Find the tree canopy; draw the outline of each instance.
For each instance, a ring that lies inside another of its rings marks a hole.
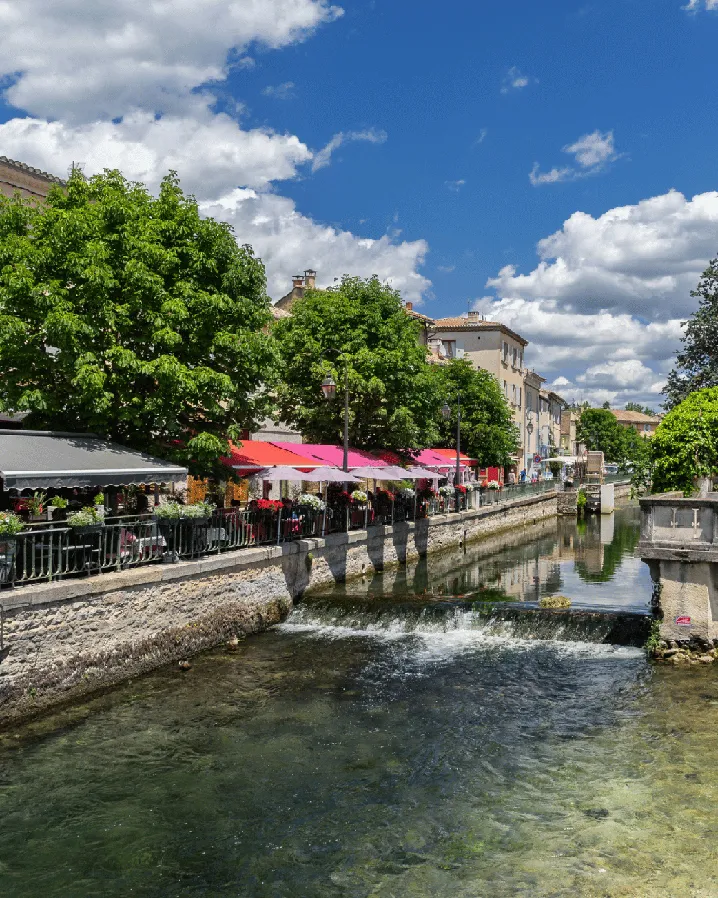
[[[625,406],[625,410],[637,412],[652,416],[656,416],[656,411],[648,406],[643,406],[639,403],[628,401]]]
[[[718,473],[718,386],[695,391],[669,412],[658,427],[651,443],[653,466],[652,476],[653,492],[682,490],[689,494],[693,491],[696,479]]]
[[[676,366],[669,375],[664,392],[668,398],[667,406],[671,408],[685,399],[690,393],[704,388],[718,386],[718,258],[711,261],[702,276],[696,290],[690,294],[699,300],[699,307],[692,317],[686,322],[684,334],[682,338],[683,348],[677,355]]]
[[[344,410],[344,370],[347,363],[350,400],[349,442],[357,448],[406,450],[431,445],[437,438],[437,413],[440,402],[436,381],[427,362],[425,348],[418,343],[419,324],[403,309],[399,294],[377,278],[344,277],[337,286],[324,291],[310,290],[292,306],[292,315],[277,322],[273,328],[281,360],[281,378],[277,398],[281,418],[297,427],[310,441],[338,443],[342,441]],[[336,398],[327,402],[320,389],[323,377],[332,375],[337,385]]]
[[[587,450],[603,452],[605,460],[616,463],[625,470],[628,466],[644,458],[648,450],[646,442],[633,428],[620,425],[612,411],[603,409],[585,409],[582,413],[577,426],[577,440],[586,444]]]
[[[28,412],[28,426],[95,432],[128,445],[187,462],[195,473],[208,473],[226,450],[226,437],[263,414],[266,398],[260,386],[272,372],[272,339],[263,332],[270,320],[263,265],[247,246],[239,248],[228,225],[200,216],[195,200],[184,196],[175,175],[166,176],[156,199],[141,184],[128,182],[115,170],[88,179],[74,171],[65,190],[55,187],[44,204],[32,206],[17,200],[0,199],[0,408],[9,412]]]
[[[483,369],[474,369],[469,360],[455,360],[446,366],[436,368],[435,373],[442,397],[447,401],[451,411],[451,418],[439,418],[440,445],[449,448],[456,448],[457,412],[456,394],[461,393],[461,451],[478,460],[482,466],[494,465],[501,466],[509,464],[519,444],[519,432],[513,421],[512,413],[495,377]]]

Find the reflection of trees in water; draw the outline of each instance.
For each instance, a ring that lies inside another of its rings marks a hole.
[[[577,552],[575,568],[579,577],[587,583],[605,582],[612,580],[620,566],[624,557],[633,554],[640,537],[640,523],[637,514],[623,514],[617,513],[615,519],[613,540],[605,545],[601,544],[600,516],[592,515],[584,522],[584,526],[577,530],[577,539],[586,543],[588,552],[581,555]],[[604,551],[601,566],[595,567],[590,563],[591,558],[588,547],[597,545]]]

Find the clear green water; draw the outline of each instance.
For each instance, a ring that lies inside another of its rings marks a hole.
[[[455,616],[402,629],[395,613],[383,627],[380,614],[347,610],[352,602],[416,603],[489,590],[529,603],[537,592],[558,590],[587,605],[639,607],[650,599],[650,580],[631,552],[636,532],[635,512],[620,512],[613,542],[599,550],[590,532],[566,547],[567,530],[525,534],[530,540],[491,557],[480,547],[409,570],[404,578],[389,575],[336,594],[343,616],[337,625],[324,597],[311,602],[279,629],[243,643],[238,654],[207,653],[186,674],[166,669],[72,710],[0,737],[0,896],[39,896],[253,896],[307,898],[557,896],[689,896],[718,897],[718,680],[711,669],[652,669],[636,649],[495,634]]]

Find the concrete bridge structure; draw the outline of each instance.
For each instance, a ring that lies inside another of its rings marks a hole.
[[[654,585],[654,606],[661,620],[660,637],[666,641],[687,642],[694,641],[718,643],[718,493],[709,493],[706,498],[683,498],[683,493],[670,493],[641,498],[641,534],[636,553],[649,564]]]

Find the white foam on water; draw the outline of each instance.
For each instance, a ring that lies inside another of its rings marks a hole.
[[[302,635],[323,640],[339,640],[353,638],[365,638],[389,642],[412,640],[412,654],[426,662],[477,650],[509,650],[513,652],[526,652],[534,650],[539,646],[549,647],[560,656],[603,658],[619,660],[641,657],[644,653],[638,648],[567,638],[559,639],[570,628],[558,627],[553,637],[548,639],[524,635],[513,635],[513,622],[497,618],[481,618],[471,611],[461,609],[445,617],[387,617],[367,622],[365,614],[339,614],[333,617],[325,608],[317,613],[312,609],[301,608],[294,611],[286,621],[275,628],[282,632]]]

